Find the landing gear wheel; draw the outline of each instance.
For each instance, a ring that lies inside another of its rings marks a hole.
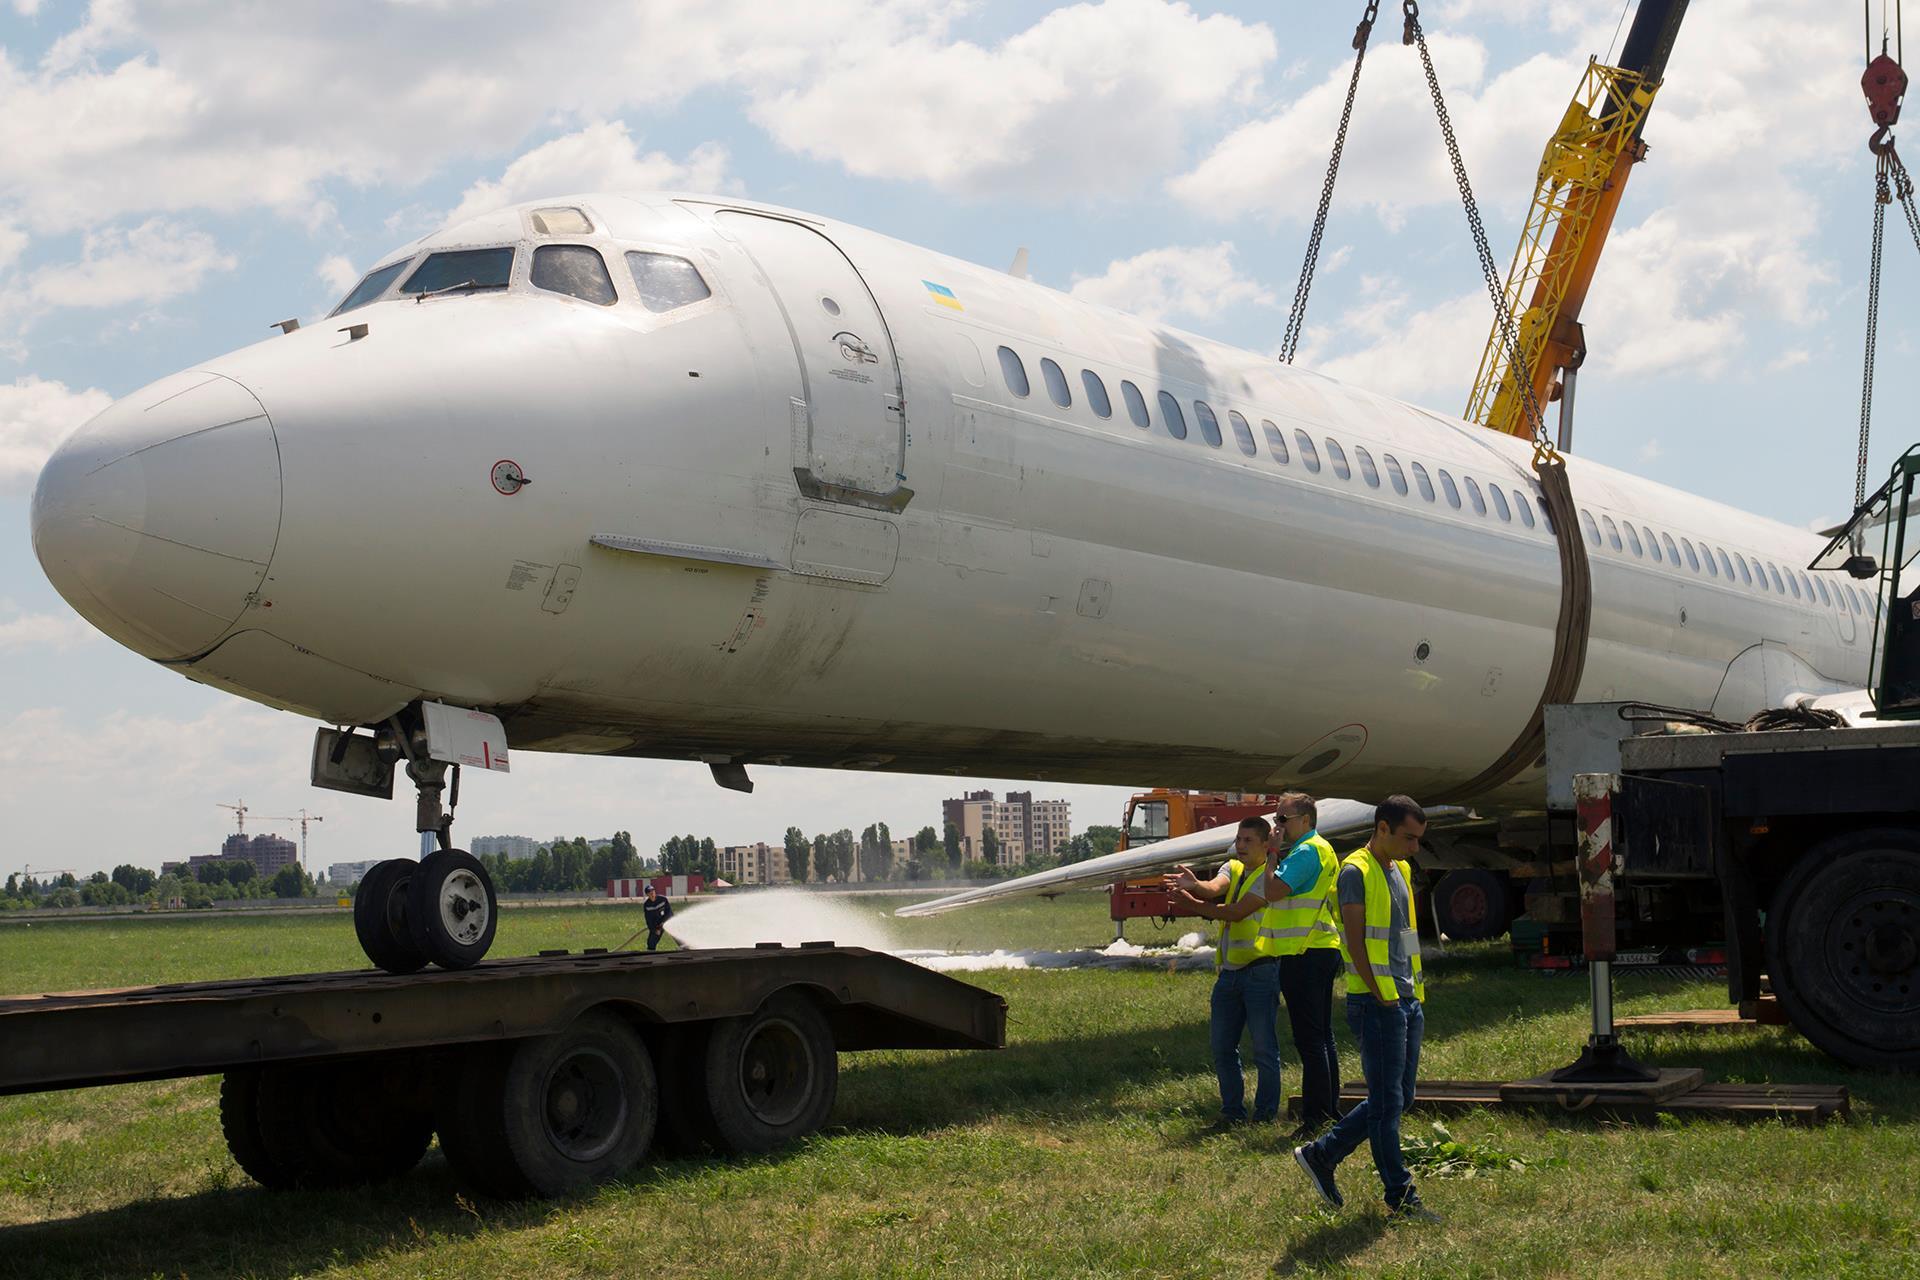
[[[821,1012],[799,993],[782,993],[767,1000],[754,1014],[716,1021],[710,1030],[705,1061],[707,1104],[724,1149],[742,1153],[766,1152],[818,1130],[827,1119],[837,1095],[837,1055],[831,1030]]]
[[[1842,834],[1804,852],[1777,888],[1766,922],[1766,952],[1771,983],[1793,1025],[1821,1050],[1852,1065],[1910,1070],[1920,1069],[1920,833],[1895,827]]]
[[[589,1012],[558,1034],[482,1051],[467,1060],[440,1122],[441,1143],[458,1174],[481,1191],[504,1198],[563,1195],[615,1177],[639,1163],[649,1151],[655,1130],[659,1097],[653,1062],[639,1034],[614,1014]]]
[[[496,934],[498,908],[495,891],[485,867],[470,854],[460,850],[440,850],[429,855],[414,869],[407,895],[406,923],[414,945],[425,958],[445,969],[465,969],[476,965],[485,956]]]
[[[1433,915],[1440,931],[1453,941],[1479,941],[1498,937],[1507,932],[1512,917],[1510,884],[1507,877],[1486,869],[1469,868],[1449,871],[1440,877],[1432,892]]]
[[[426,964],[427,956],[414,941],[407,920],[410,883],[419,864],[409,859],[393,859],[378,863],[362,879],[356,889],[353,908],[355,931],[363,951],[376,966],[390,973],[403,974],[415,972]]]
[[[294,1186],[294,1179],[268,1152],[261,1133],[258,1108],[258,1097],[261,1068],[242,1068],[228,1073],[222,1078],[219,1096],[219,1108],[222,1131],[230,1153],[238,1166],[257,1183],[274,1191]]]
[[[397,1084],[386,1066],[373,1062],[348,1065],[338,1063],[273,1065],[259,1069],[255,1098],[262,1149],[290,1186],[324,1188],[384,1182],[403,1175],[419,1163],[432,1138],[432,1121],[425,1107],[415,1104]]]

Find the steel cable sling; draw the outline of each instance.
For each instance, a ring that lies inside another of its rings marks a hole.
[[[1872,400],[1875,373],[1886,207],[1897,200],[1900,204],[1916,246],[1920,251],[1920,209],[1916,209],[1912,179],[1897,153],[1891,130],[1898,121],[1908,79],[1898,60],[1888,53],[1888,36],[1883,28],[1881,49],[1877,58],[1872,51],[1870,2],[1863,2],[1866,31],[1866,66],[1860,83],[1876,128],[1867,145],[1876,159],[1875,196],[1871,241],[1857,463],[1854,501],[1856,514],[1866,499],[1866,482],[1869,459]],[[1899,54],[1903,57],[1903,8],[1896,7],[1900,36]]]

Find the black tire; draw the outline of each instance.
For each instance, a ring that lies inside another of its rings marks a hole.
[[[262,1144],[270,1160],[283,1172],[290,1185],[306,1188],[330,1188],[384,1182],[403,1175],[419,1163],[433,1136],[430,1116],[409,1101],[404,1090],[394,1088],[381,1063],[332,1063],[279,1064],[260,1069],[256,1100]]]
[[[658,1088],[651,1056],[638,1033],[612,1013],[590,1012],[556,1035],[520,1041],[498,1054],[475,1057],[464,1072],[440,1142],[462,1177],[483,1192],[504,1198],[564,1195],[621,1175],[646,1158],[657,1124]]]
[[[837,1055],[831,1030],[821,1012],[801,994],[788,992],[771,997],[754,1014],[715,1021],[710,1028],[705,1059],[706,1101],[723,1148],[731,1153],[767,1152],[818,1130],[830,1114],[837,1094]]]
[[[1440,877],[1432,892],[1433,915],[1438,928],[1447,938],[1457,941],[1477,941],[1496,938],[1506,933],[1512,918],[1512,896],[1509,878],[1497,872],[1478,868],[1451,870]]]
[[[655,1065],[660,1087],[659,1119],[655,1142],[660,1152],[673,1157],[694,1157],[725,1150],[718,1130],[715,1126],[706,1091],[706,1057],[710,1027],[702,1022],[664,1029],[656,1040]]]
[[[436,1097],[435,1123],[441,1148],[456,1178],[468,1188],[486,1196],[510,1200],[528,1194],[505,1138],[504,1084],[506,1065],[517,1044],[470,1046],[453,1059],[445,1086]]]
[[[258,1106],[260,1068],[242,1068],[228,1073],[221,1080],[219,1099],[221,1127],[229,1152],[241,1170],[263,1187],[276,1190],[285,1189],[295,1185],[292,1176],[270,1156],[261,1134]]]
[[[1845,833],[1822,842],[1801,856],[1776,889],[1767,918],[1766,951],[1771,984],[1794,1026],[1814,1045],[1843,1062],[1866,1067],[1920,1070],[1920,833],[1895,827]]]
[[[445,969],[466,969],[480,963],[493,943],[498,921],[498,899],[489,874],[479,860],[462,850],[440,850],[431,854],[414,868],[407,894],[407,924],[413,944],[426,959]]]
[[[403,974],[415,972],[426,964],[427,957],[414,942],[407,921],[410,882],[418,864],[408,859],[392,859],[381,862],[367,872],[356,889],[353,908],[355,931],[363,951],[376,966],[390,973]]]

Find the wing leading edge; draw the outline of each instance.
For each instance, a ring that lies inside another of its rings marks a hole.
[[[1236,826],[1221,826],[1014,879],[956,893],[924,903],[898,908],[894,914],[904,917],[927,916],[984,903],[1051,894],[1139,877],[1186,863],[1201,862],[1224,855],[1233,843]],[[1320,834],[1336,844],[1371,835],[1375,805],[1347,799],[1331,798],[1317,801]],[[1429,827],[1456,825],[1472,818],[1470,810],[1457,806],[1438,806],[1428,809]]]

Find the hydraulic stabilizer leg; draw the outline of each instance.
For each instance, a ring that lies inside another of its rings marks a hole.
[[[1579,830],[1577,864],[1581,891],[1583,943],[1589,966],[1592,1003],[1592,1029],[1586,1046],[1574,1062],[1552,1073],[1552,1081],[1568,1083],[1614,1083],[1654,1081],[1659,1073],[1640,1064],[1624,1051],[1615,1034],[1610,967],[1615,954],[1614,848],[1612,826],[1612,804],[1616,778],[1611,774],[1576,774],[1573,781]]]

